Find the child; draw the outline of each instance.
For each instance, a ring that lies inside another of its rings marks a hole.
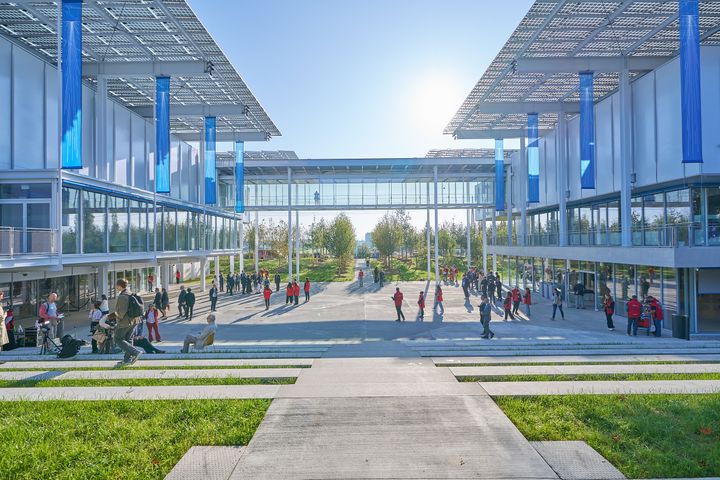
[[[509,316],[513,321],[515,318],[512,312],[512,294],[511,292],[507,292],[507,296],[505,297],[503,305],[505,314],[504,319],[506,322]]]
[[[644,303],[643,308],[638,326],[642,328],[647,328],[647,336],[649,336],[651,328],[650,328],[652,321],[652,311],[651,307],[649,303]]]

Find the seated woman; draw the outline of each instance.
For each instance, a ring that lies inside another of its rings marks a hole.
[[[143,321],[137,324],[133,332],[132,338],[134,346],[142,348],[146,353],[153,354],[157,353],[161,354],[166,352],[165,351],[158,349],[151,344],[142,334],[143,330]]]

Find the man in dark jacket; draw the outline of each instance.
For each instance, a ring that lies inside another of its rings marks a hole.
[[[279,292],[280,285],[281,281],[281,277],[279,273],[276,273],[274,277],[274,281],[276,286],[276,292]]]
[[[162,294],[160,290],[160,288],[155,288],[155,294],[153,302],[153,304],[157,310],[162,310]]]
[[[576,304],[576,308],[580,309],[584,309],[584,297],[585,287],[583,283],[579,279],[573,288],[573,292],[575,295]]]
[[[217,288],[213,285],[209,292],[209,297],[211,305],[211,310],[213,313],[216,309],[216,305],[218,296],[218,292]],[[228,288],[230,288],[229,286],[228,284]]]
[[[190,287],[188,286],[186,296],[186,312],[185,319],[192,320],[193,311],[196,299],[195,296]]]
[[[184,317],[186,312],[186,290],[184,286],[181,286],[180,291],[178,297],[178,307],[179,317]]]

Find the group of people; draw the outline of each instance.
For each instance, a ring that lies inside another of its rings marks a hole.
[[[648,336],[652,333],[657,337],[662,337],[662,326],[664,318],[664,313],[663,308],[659,300],[651,295],[645,295],[641,302],[636,294],[632,296],[626,305],[627,319],[627,327],[626,332],[628,336],[637,336],[638,328],[645,328]],[[603,311],[606,317],[607,326],[610,331],[614,330],[613,316],[615,312],[615,302],[610,294],[606,293],[603,299]]]
[[[226,292],[229,296],[237,292],[244,294],[261,293],[261,289],[270,284],[270,274],[268,270],[260,269],[258,271],[249,273],[243,272],[239,273],[228,273],[225,277],[221,274],[214,279],[213,283],[219,292]],[[274,280],[277,292],[280,290],[280,285],[281,279],[279,273],[275,273]]]

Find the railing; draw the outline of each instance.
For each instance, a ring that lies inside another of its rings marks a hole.
[[[12,258],[31,255],[48,255],[53,256],[58,254],[57,243],[57,231],[51,229],[0,227],[0,257],[7,257]]]
[[[632,246],[647,246],[673,248],[688,246],[700,245],[703,243],[696,243],[696,236],[699,240],[703,234],[702,226],[697,223],[682,223],[684,224],[663,225],[640,227],[632,227]],[[600,231],[596,230],[582,231],[574,230],[568,231],[568,246],[621,246],[621,232],[619,228],[614,228]],[[529,234],[525,236],[525,246],[559,246],[559,234],[554,232]],[[487,244],[499,246],[509,246],[507,235],[497,235],[495,241],[490,240]],[[517,246],[519,242],[517,235],[513,235],[513,241],[512,245]]]

